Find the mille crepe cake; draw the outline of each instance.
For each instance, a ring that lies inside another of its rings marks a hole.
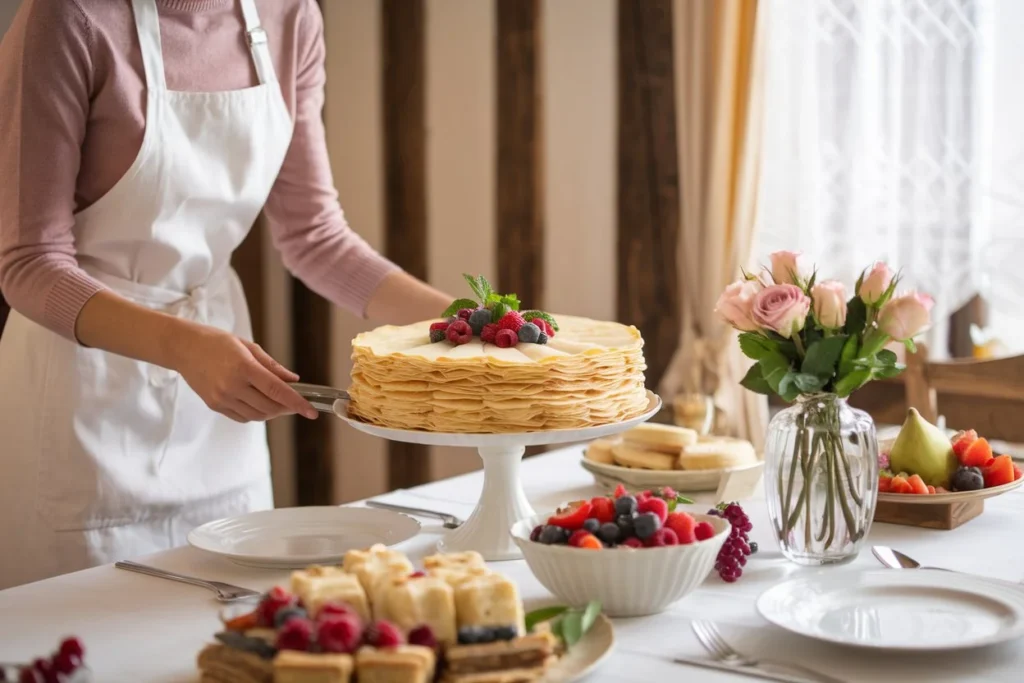
[[[401,327],[386,326],[358,335],[353,342],[349,414],[356,419],[389,428],[457,433],[503,433],[582,428],[624,421],[643,413],[648,405],[644,376],[643,340],[635,327],[568,316],[553,317],[538,311],[519,312],[508,308],[519,300],[494,294],[477,279],[467,277],[481,297],[481,308],[456,310],[470,301],[460,300],[443,315],[457,314],[448,320],[423,322]]]

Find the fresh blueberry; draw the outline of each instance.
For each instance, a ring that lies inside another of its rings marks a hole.
[[[625,495],[615,499],[615,511],[617,515],[633,515],[637,510],[638,503],[636,498],[631,495]]]
[[[540,329],[532,323],[525,323],[519,328],[518,335],[519,341],[523,343],[535,343],[538,341],[540,333]]]
[[[548,335],[543,332],[539,332],[538,338],[535,343],[540,344],[547,344],[549,339]]]
[[[758,550],[758,545],[755,541],[751,541],[749,544],[750,552],[751,554],[755,554]]]
[[[436,330],[430,330],[430,342],[435,343],[443,341],[446,339],[446,330],[434,329]]]
[[[505,641],[512,640],[518,637],[518,630],[516,626],[498,626],[491,629],[494,635],[494,640]]]
[[[591,533],[592,534],[596,534],[601,526],[601,524],[599,520],[595,518],[589,518],[584,521],[582,528]]]
[[[305,610],[300,607],[292,606],[279,609],[274,616],[274,627],[279,629],[287,621],[292,618],[306,618],[307,614]]]
[[[636,536],[643,540],[650,538],[661,526],[661,521],[657,514],[650,512],[639,514],[634,520],[634,524]]]
[[[604,523],[600,528],[597,534],[599,539],[608,544],[613,544],[617,542],[620,536],[620,527],[615,523]]]
[[[494,629],[482,626],[466,626],[458,629],[458,642],[461,644],[473,644],[493,642],[495,638]]]
[[[554,525],[547,525],[542,530],[539,537],[539,541],[543,544],[553,545],[554,544],[562,544],[567,541],[562,528]]]
[[[470,316],[468,321],[474,335],[479,336],[484,326],[491,322],[491,311],[481,308],[475,310]]]
[[[622,538],[634,534],[634,523],[635,517],[632,515],[621,515],[616,518],[615,524],[620,528]]]

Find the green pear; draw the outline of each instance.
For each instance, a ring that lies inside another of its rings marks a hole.
[[[950,479],[959,464],[952,447],[951,439],[942,430],[923,419],[916,409],[910,408],[906,419],[890,451],[890,465],[893,472],[919,475],[925,483],[937,487],[949,487]]]

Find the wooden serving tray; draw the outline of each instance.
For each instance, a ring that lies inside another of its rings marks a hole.
[[[873,521],[942,530],[950,530],[958,527],[983,513],[985,499],[997,496],[1020,487],[1024,482],[1023,478],[1002,486],[968,492],[954,492],[938,494],[905,494],[879,493]]]

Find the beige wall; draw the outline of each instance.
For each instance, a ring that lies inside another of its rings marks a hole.
[[[543,0],[542,98],[545,133],[546,309],[606,318],[615,316],[615,243],[614,220],[615,145],[615,0]],[[426,100],[428,177],[429,269],[432,283],[455,294],[465,294],[461,272],[496,273],[495,215],[495,113],[494,4],[489,0],[426,0]],[[326,119],[332,163],[343,206],[353,226],[375,246],[383,247],[381,118],[380,5],[379,0],[329,0],[323,3],[328,57]],[[341,501],[369,496],[386,490],[385,443],[359,434],[336,421],[333,432],[339,460],[335,489]],[[336,310],[332,329],[336,351],[333,382],[340,387],[348,385],[350,339],[367,324]],[[476,467],[479,461],[472,452],[437,448],[431,453],[433,476],[444,477]]]

